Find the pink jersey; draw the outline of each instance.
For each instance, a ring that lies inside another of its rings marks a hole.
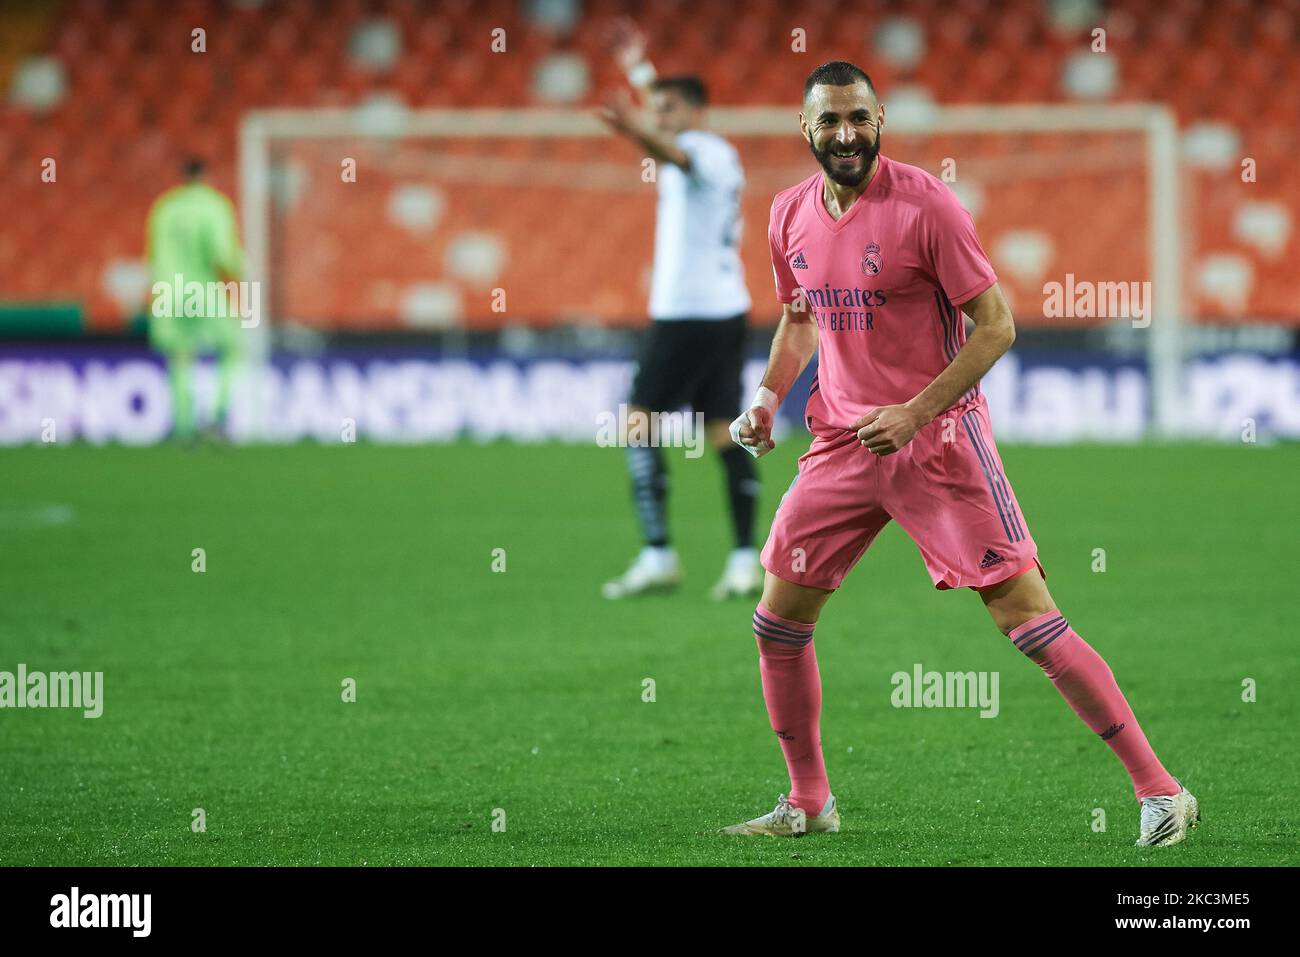
[[[772,205],[769,238],[778,298],[783,304],[797,301],[800,289],[820,331],[819,368],[808,399],[806,424],[816,434],[847,429],[856,419],[877,406],[905,403],[925,388],[948,365],[966,338],[959,306],[994,285],[997,277],[977,238],[972,219],[947,186],[926,171],[882,156],[867,189],[837,222],[824,207],[822,172],[777,195]],[[980,401],[978,383],[957,402],[957,409]]]

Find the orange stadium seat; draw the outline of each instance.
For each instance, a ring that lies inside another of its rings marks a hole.
[[[1060,102],[1068,98],[1061,81],[1067,59],[1090,48],[1089,29],[1062,29],[1040,0],[963,0],[935,5],[873,0],[749,0],[740,15],[724,0],[632,4],[626,0],[584,0],[572,31],[533,23],[535,7],[512,0],[333,0],[240,4],[211,0],[69,0],[40,53],[64,64],[67,94],[47,117],[0,106],[0,164],[9,170],[56,156],[63,190],[56,196],[20,183],[6,183],[7,202],[23,210],[0,240],[0,285],[9,295],[74,295],[87,303],[96,328],[118,327],[130,314],[104,293],[103,272],[110,261],[141,256],[144,218],[153,195],[174,179],[179,156],[197,152],[210,160],[214,180],[234,194],[240,118],[254,108],[355,104],[376,93],[393,93],[409,106],[536,106],[535,69],[555,53],[580,58],[588,67],[588,83],[574,105],[591,108],[622,80],[603,48],[612,18],[635,13],[661,73],[700,72],[718,104],[794,104],[803,75],[814,62],[836,55],[862,60],[886,98],[901,83],[921,85],[938,102]],[[1300,322],[1300,272],[1291,267],[1300,251],[1300,184],[1288,172],[1300,142],[1294,119],[1300,115],[1300,5],[1293,1],[1112,0],[1100,8],[1116,82],[1110,101],[1166,101],[1184,126],[1206,119],[1226,124],[1258,166],[1258,183],[1241,184],[1238,167],[1188,171],[1188,276],[1203,255],[1227,252],[1246,257],[1255,275],[1247,312]],[[401,283],[441,281],[450,237],[493,225],[491,206],[474,216],[452,203],[431,238],[398,234],[386,223],[385,197],[377,192],[368,208],[343,207],[345,220],[386,239],[352,251],[345,270],[328,220],[309,215],[292,224],[295,254],[333,274],[293,271],[293,299],[305,321],[397,323]],[[621,302],[582,303],[580,290],[547,289],[569,313],[622,310],[616,321],[638,321],[645,289],[628,265],[649,256],[654,201],[649,192],[591,248],[584,214],[557,215],[556,199],[543,189],[534,205],[516,209],[507,277],[544,275],[555,248],[582,248],[592,269],[629,274]],[[1062,224],[1089,213],[1090,194],[1060,190],[1047,181],[985,205],[980,226],[990,237],[1052,217]],[[1082,237],[1069,265],[1074,272],[1103,274],[1109,262],[1145,262],[1145,237],[1117,228]],[[354,65],[349,44],[358,24],[382,17],[399,27],[401,56],[387,68]],[[1280,251],[1242,240],[1236,233],[1239,211],[1252,202],[1281,204],[1293,230]],[[918,62],[888,60],[876,51],[876,28],[898,16],[914,22],[925,42]],[[746,198],[747,260],[757,292],[767,290],[761,227],[771,193]],[[768,167],[807,159],[774,140],[745,142],[746,161]],[[591,143],[571,141],[544,146],[549,162],[580,165],[590,160]],[[1113,199],[1141,203],[1142,185],[1106,180]],[[1194,293],[1191,306],[1202,318],[1228,319],[1218,304]],[[508,55],[492,53],[490,29],[506,29]],[[207,30],[207,53],[190,52],[190,30]],[[808,53],[791,52],[791,30],[806,30]],[[636,163],[631,149],[612,152],[601,161]],[[598,209],[598,192],[571,200]],[[458,278],[466,298],[480,294]]]

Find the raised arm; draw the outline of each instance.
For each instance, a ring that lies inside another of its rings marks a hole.
[[[646,109],[649,105],[649,90],[657,75],[657,71],[646,55],[646,41],[644,35],[630,17],[620,17],[614,21],[608,33],[608,42],[611,55],[627,76],[637,108]]]
[[[605,106],[597,110],[597,116],[615,132],[634,141],[658,162],[669,162],[689,172],[691,166],[689,156],[677,143],[673,135],[655,129],[647,120],[645,112],[636,106],[630,93],[626,90],[618,90],[607,102]]]
[[[689,172],[691,158],[678,146],[674,136],[657,130],[647,119],[650,87],[656,77],[656,71],[645,55],[645,38],[629,18],[620,18],[610,31],[611,54],[627,74],[630,89],[619,90],[608,99],[605,106],[597,111],[597,116],[615,132],[632,140],[658,162],[669,162]]]

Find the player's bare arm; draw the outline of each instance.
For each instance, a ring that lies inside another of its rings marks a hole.
[[[686,170],[690,170],[690,158],[677,144],[674,135],[656,129],[648,120],[644,111],[639,108],[630,91],[624,89],[615,92],[608,100],[605,106],[597,111],[597,116],[615,132],[634,141],[658,162],[669,162]]]
[[[768,364],[759,392],[751,406],[732,426],[733,438],[741,445],[761,455],[775,447],[771,434],[774,413],[810,360],[818,345],[818,331],[809,311],[798,307],[799,303],[785,304],[771,347]]]
[[[761,384],[783,399],[807,365],[818,346],[818,332],[810,311],[797,302],[785,305],[770,351],[768,366]]]
[[[855,431],[864,447],[879,455],[888,455],[904,447],[921,428],[955,403],[961,395],[973,386],[1011,346],[1015,339],[1014,318],[999,284],[995,283],[987,290],[964,304],[962,308],[973,320],[975,328],[949,365],[921,392],[904,404],[878,407],[857,420],[850,428]]]
[[[635,104],[643,109],[648,107],[650,85],[657,76],[655,68],[646,55],[646,41],[643,33],[630,17],[618,17],[610,26],[606,37],[611,56],[627,76]]]
[[[676,143],[675,135],[662,129],[650,119],[651,105],[649,91],[656,74],[653,66],[646,58],[646,46],[644,36],[630,18],[621,18],[612,25],[609,35],[610,53],[628,76],[629,88],[616,91],[597,112],[598,117],[615,132],[634,141],[658,162],[670,162],[685,170],[690,168],[690,158]]]

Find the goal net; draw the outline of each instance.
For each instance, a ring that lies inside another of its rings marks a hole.
[[[655,216],[654,165],[583,110],[320,110],[263,111],[247,116],[241,142],[241,191],[250,269],[264,284],[262,300],[272,320],[332,330],[491,329],[507,326],[636,326],[645,322]],[[1182,253],[1176,127],[1169,112],[1157,106],[964,105],[891,110],[882,143],[889,157],[924,168],[947,182],[972,214],[1020,325],[1121,330],[1149,357],[1155,425],[1175,432],[1182,363],[1180,277]],[[735,144],[746,170],[741,251],[755,305],[754,325],[773,324],[779,314],[773,295],[766,229],[771,197],[816,170],[791,108],[714,108],[708,126]]]

